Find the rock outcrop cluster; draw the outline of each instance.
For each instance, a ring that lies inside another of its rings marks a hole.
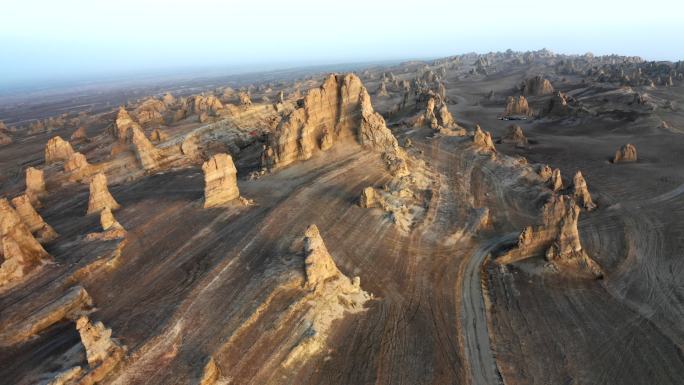
[[[586,254],[581,245],[577,223],[581,209],[570,196],[553,194],[543,207],[540,224],[536,227],[529,226],[520,233],[516,246],[495,260],[500,264],[507,264],[536,256],[543,255],[553,269],[560,269],[565,268],[575,272],[579,275],[588,275],[598,278],[602,277],[603,273],[599,265]]]
[[[618,163],[637,162],[637,151],[635,146],[631,144],[624,144],[621,148],[617,150],[612,160],[613,163]]]
[[[205,189],[204,208],[220,206],[240,197],[237,182],[237,170],[230,155],[223,153],[214,155],[201,166],[204,173]]]
[[[90,183],[90,191],[87,214],[99,213],[103,210],[107,208],[114,211],[120,207],[108,190],[106,174],[102,173],[99,173],[94,176]]]
[[[509,96],[506,101],[506,105],[504,115],[509,117],[514,116],[532,116],[532,111],[525,96],[521,95],[516,98],[512,96]]]
[[[59,136],[55,136],[48,141],[45,148],[45,160],[46,164],[49,164],[62,161],[66,161],[72,156],[74,152],[72,147],[69,142],[65,141]]]
[[[0,249],[3,261],[0,267],[0,287],[7,284],[22,278],[38,267],[51,260],[51,258],[38,241],[34,237],[29,228],[24,223],[19,215],[6,199],[0,199]]]

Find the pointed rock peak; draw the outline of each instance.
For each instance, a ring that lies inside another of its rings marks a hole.
[[[577,171],[573,179],[573,195],[576,201],[584,208],[588,210],[592,210],[597,207],[593,202],[590,193],[589,194],[588,186],[581,172],[582,171]]]
[[[104,363],[113,357],[121,357],[124,349],[114,340],[111,338],[112,330],[105,327],[102,322],[91,323],[90,319],[86,315],[79,317],[76,323],[76,328],[80,335],[82,343],[85,349],[88,363],[91,368],[95,368]]]
[[[481,150],[494,152],[496,151],[494,145],[490,132],[483,131],[479,125],[476,126],[473,137],[473,142],[475,146]]]
[[[553,171],[549,165],[541,165],[539,168],[538,174],[543,181],[546,182],[550,180],[553,174]]]
[[[130,128],[135,126],[139,126],[137,122],[134,121],[126,110],[122,105],[119,109],[114,125],[113,135],[118,138],[120,142],[124,142],[128,141]]]
[[[557,192],[563,189],[563,183],[560,171],[561,170],[557,168],[553,170],[551,177],[551,183],[550,181],[551,189],[555,192]]]
[[[306,230],[304,236],[305,267],[306,271],[306,286],[314,290],[320,288],[326,281],[339,278],[342,274],[336,266],[324,243],[319,231],[316,225],[312,224]]]
[[[99,173],[94,176],[90,183],[90,193],[88,205],[87,214],[100,213],[103,209],[107,208],[114,210],[118,209],[120,206],[114,199],[108,190],[106,174],[102,173]]]
[[[230,155],[223,153],[213,156],[201,166],[204,173],[205,191],[204,207],[208,208],[222,205],[231,201],[239,197],[239,190],[237,184],[237,170]]]
[[[45,148],[45,160],[46,164],[49,164],[61,161],[65,161],[69,159],[74,152],[69,142],[65,141],[59,136],[55,136],[48,141]]]

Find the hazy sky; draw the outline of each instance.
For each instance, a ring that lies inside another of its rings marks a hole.
[[[616,1],[588,0],[553,1],[543,0],[521,1],[503,0],[475,1],[403,1],[344,0],[338,1],[306,0],[293,1],[143,0],[0,0],[0,85],[31,80],[85,77],[179,68],[225,66],[244,70],[331,63],[444,56],[473,51],[523,50],[547,48],[560,53],[615,53],[641,56],[647,59],[684,60],[684,6],[682,0]]]

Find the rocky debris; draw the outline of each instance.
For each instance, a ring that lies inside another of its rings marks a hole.
[[[139,105],[133,112],[139,124],[142,125],[153,123],[163,123],[164,119],[164,114],[167,109],[167,105],[163,101],[153,98],[148,98]]]
[[[535,96],[548,95],[552,94],[555,91],[549,80],[544,78],[541,74],[534,77],[526,80],[522,83],[521,88],[522,93],[526,96],[531,95]]]
[[[24,316],[17,322],[6,318],[12,318],[9,311],[0,320],[0,346],[5,347],[17,344],[27,340],[43,331],[53,325],[66,320],[74,320],[91,310],[93,303],[92,299],[82,286],[73,286],[67,290],[65,294],[52,301],[37,308],[29,309],[22,312]],[[21,311],[25,309],[17,309]]]
[[[563,189],[563,183],[560,171],[561,170],[557,168],[555,169],[554,169],[551,175],[550,183],[550,187],[552,191],[557,192]]]
[[[130,136],[129,131],[132,127],[139,127],[139,124],[133,120],[129,114],[122,105],[119,109],[114,125],[114,129],[113,133],[115,137],[119,139],[119,141],[123,143],[128,141]]]
[[[616,163],[637,162],[637,151],[635,146],[631,144],[624,144],[621,148],[617,150],[613,158],[612,162]]]
[[[212,95],[205,96],[201,95],[196,95],[188,98],[188,109],[191,114],[200,115],[201,113],[205,113],[213,115],[216,115],[219,111],[223,109],[223,105],[220,100],[216,97]]]
[[[496,152],[492,138],[490,133],[482,130],[480,126],[477,124],[473,136],[473,143],[475,147],[482,151],[492,152]]]
[[[579,205],[587,210],[592,210],[596,208],[596,206],[593,202],[590,193],[589,193],[587,184],[581,172],[582,171],[577,171],[573,179],[573,196],[575,200]]]
[[[581,209],[571,197],[553,194],[542,209],[542,216],[540,225],[535,228],[529,226],[520,233],[516,246],[503,255],[496,259],[496,263],[503,264],[508,264],[535,256],[543,255],[553,268],[569,268],[582,275],[588,275],[598,278],[603,276],[600,266],[588,256],[582,247],[577,226],[579,216]]]
[[[114,199],[108,190],[107,183],[107,179],[105,173],[99,173],[94,176],[90,183],[90,191],[87,214],[99,213],[106,208],[112,210],[117,210],[120,206]]]
[[[46,223],[40,215],[36,211],[32,205],[29,198],[25,193],[20,196],[13,198],[11,202],[22,221],[41,244],[47,243],[55,239],[58,235],[50,225]]]
[[[46,164],[49,164],[61,161],[66,161],[72,156],[74,152],[69,142],[65,141],[59,136],[55,136],[48,141],[45,148],[45,160]]]
[[[0,267],[0,287],[22,278],[41,265],[51,260],[49,255],[34,237],[29,229],[23,222],[19,215],[6,199],[0,199],[0,243],[3,261]]]
[[[25,180],[26,188],[25,193],[29,198],[32,204],[36,207],[40,207],[40,203],[39,199],[47,194],[45,185],[44,174],[42,170],[37,169],[33,167],[28,167],[26,170],[26,182]]]
[[[506,99],[506,106],[504,116],[531,116],[532,112],[525,97],[521,95],[517,98],[510,96]]]
[[[240,92],[239,95],[239,104],[244,107],[251,106],[252,102],[249,93],[245,92]]]
[[[230,155],[223,153],[213,156],[201,166],[204,173],[205,187],[205,192],[204,207],[207,208],[219,206],[229,202],[239,197],[239,192],[237,184],[237,170]]]
[[[167,140],[169,135],[159,128],[155,128],[151,133],[150,136],[150,140],[153,142],[163,142]]]
[[[84,126],[80,126],[78,129],[73,132],[70,138],[71,141],[82,141],[87,139],[87,134],[86,130]]]
[[[502,137],[501,142],[504,143],[514,144],[517,147],[525,147],[528,145],[528,141],[523,132],[522,128],[518,124],[514,124],[508,127],[508,132]]]
[[[152,170],[158,168],[158,162],[160,158],[160,154],[156,148],[148,139],[139,127],[132,127],[132,138],[133,144],[136,150],[136,156],[145,170]]]

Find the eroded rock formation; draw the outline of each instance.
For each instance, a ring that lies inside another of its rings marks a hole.
[[[521,95],[517,98],[509,96],[506,101],[505,116],[531,116],[532,112],[525,97]]]
[[[590,275],[597,278],[601,278],[603,274],[599,265],[589,257],[583,249],[580,240],[577,224],[581,209],[572,198],[564,195],[552,195],[542,209],[542,215],[539,226],[535,227],[529,226],[520,233],[516,246],[495,260],[500,264],[507,264],[528,258],[543,255],[554,269],[569,269],[581,275]]]
[[[133,127],[139,127],[139,124],[133,120],[129,114],[122,105],[119,109],[114,125],[114,129],[113,133],[115,137],[119,139],[121,143],[128,141],[130,135],[129,130]]]
[[[89,175],[91,168],[91,166],[84,155],[78,152],[75,152],[64,165],[64,171],[71,174],[69,179],[78,181]]]
[[[496,151],[494,145],[490,132],[483,131],[479,125],[476,126],[473,137],[473,145],[482,151],[494,152]]]
[[[167,140],[168,136],[164,131],[159,128],[155,128],[151,133],[150,136],[150,140],[153,142],[163,142]]]
[[[637,162],[637,151],[635,146],[631,144],[624,144],[621,148],[617,150],[613,158],[613,163],[618,163]]]
[[[58,235],[50,225],[46,223],[40,215],[36,211],[32,205],[29,198],[25,193],[20,196],[13,198],[11,202],[22,221],[41,244],[44,244],[55,239]]]
[[[593,202],[590,194],[588,190],[588,186],[581,172],[582,171],[577,171],[573,179],[573,196],[576,202],[582,207],[588,210],[592,210],[596,208],[596,206]]]
[[[213,156],[203,164],[202,169],[204,173],[205,189],[204,207],[208,208],[222,205],[231,201],[239,197],[239,192],[237,184],[237,171],[230,155],[224,153]]]
[[[25,183],[26,185],[26,194],[29,198],[31,202],[35,207],[39,207],[40,203],[39,199],[43,196],[47,194],[45,185],[44,174],[42,170],[37,169],[33,167],[28,167],[26,170],[26,179]]]
[[[508,127],[508,132],[502,137],[501,142],[504,143],[508,143],[516,145],[518,147],[524,147],[528,145],[528,141],[523,132],[522,128],[519,125],[515,124]]]
[[[521,87],[524,95],[535,95],[533,96],[549,95],[553,93],[554,89],[549,80],[540,75],[534,77],[524,81]]]
[[[3,261],[0,267],[0,286],[2,286],[22,278],[33,270],[51,259],[49,255],[34,237],[29,229],[23,222],[19,215],[6,199],[0,199],[0,244],[2,253]]]
[[[120,207],[108,190],[106,174],[102,173],[99,173],[94,176],[90,183],[90,191],[87,214],[100,213],[103,209],[108,208],[111,210],[115,210]]]
[[[249,93],[245,92],[240,92],[239,95],[239,100],[240,106],[247,107],[247,106],[251,106],[252,102]]]
[[[75,141],[80,141],[85,140],[87,139],[87,135],[86,130],[84,126],[80,126],[78,129],[73,132],[70,138],[70,140]]]
[[[164,120],[164,113],[166,112],[167,108],[166,104],[162,101],[154,98],[149,98],[144,101],[134,110],[134,114],[138,120],[139,124],[143,125],[151,123],[162,123]]]
[[[55,136],[48,141],[45,148],[45,160],[46,164],[49,164],[61,161],[66,161],[72,156],[74,152],[69,142],[65,141],[59,136]]]
[[[158,151],[152,143],[148,139],[139,127],[132,127],[132,138],[133,144],[136,150],[136,156],[145,170],[152,170],[157,168],[160,155]]]

